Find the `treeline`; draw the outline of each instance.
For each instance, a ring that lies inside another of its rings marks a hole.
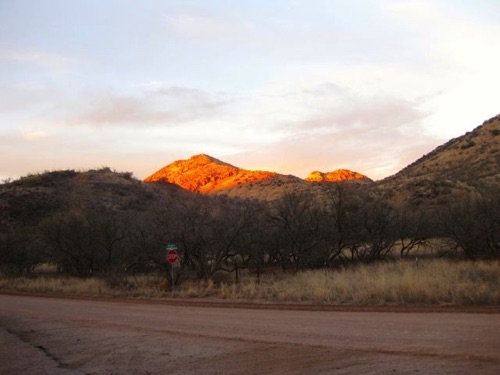
[[[174,242],[180,255],[180,275],[187,274],[200,278],[209,279],[219,272],[236,272],[243,267],[259,272],[267,268],[298,269],[330,267],[349,262],[369,262],[387,259],[394,256],[408,257],[418,248],[434,237],[446,240],[452,255],[473,259],[491,259],[500,257],[500,195],[498,189],[492,189],[431,209],[423,209],[402,205],[396,207],[376,197],[373,193],[353,188],[347,184],[336,184],[323,196],[301,193],[291,193],[274,202],[259,202],[247,200],[236,200],[221,196],[191,195],[188,200],[182,195],[171,194],[170,198],[148,202],[140,211],[82,202],[67,205],[30,224],[2,222],[0,233],[0,266],[2,272],[16,274],[29,272],[39,265],[48,263],[57,266],[58,271],[82,277],[111,274],[123,274],[167,270],[166,245]]]

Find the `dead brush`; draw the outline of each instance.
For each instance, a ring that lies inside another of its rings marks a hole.
[[[359,265],[346,268],[324,270],[310,270],[291,273],[275,273],[261,275],[260,281],[250,273],[242,274],[238,283],[228,277],[216,283],[211,280],[186,280],[178,285],[174,295],[169,290],[165,275],[152,274],[106,278],[93,277],[84,279],[66,276],[42,275],[27,277],[14,277],[0,276],[0,291],[42,294],[53,294],[163,299],[164,298],[206,298],[242,301],[294,303],[369,305],[500,305],[500,261],[472,261],[437,259],[426,259],[418,262],[403,260],[389,262]]]

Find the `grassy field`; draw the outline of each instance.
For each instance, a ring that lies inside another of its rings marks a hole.
[[[0,291],[74,295],[142,298],[208,298],[241,301],[350,305],[500,305],[500,261],[466,261],[435,259],[428,259],[417,262],[404,260],[366,265],[360,265],[334,270],[315,270],[292,273],[280,272],[262,275],[259,283],[254,275],[248,273],[241,276],[238,285],[229,278],[224,282],[215,283],[211,281],[186,281],[177,286],[173,295],[163,276],[153,275],[129,276],[125,277],[80,279],[76,278],[50,275],[11,278],[7,277],[0,277]]]

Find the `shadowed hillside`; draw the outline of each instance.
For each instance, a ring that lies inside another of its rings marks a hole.
[[[139,212],[154,204],[159,199],[163,199],[167,192],[178,194],[187,194],[173,184],[163,184],[159,187],[152,184],[148,185],[132,177],[131,173],[116,173],[107,168],[103,168],[99,170],[91,170],[83,172],[77,172],[73,170],[55,171],[29,175],[12,182],[0,185],[0,207],[3,221],[13,222],[36,223],[46,217],[60,210],[82,209],[86,207],[91,207],[95,210],[106,210]]]

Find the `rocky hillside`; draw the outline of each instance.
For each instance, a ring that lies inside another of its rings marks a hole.
[[[193,156],[189,159],[176,161],[164,167],[144,180],[146,182],[168,182],[178,185],[184,189],[194,192],[207,193],[228,189],[239,185],[253,183],[269,179],[277,175],[276,173],[263,171],[252,171],[238,168],[207,155],[201,154]]]
[[[425,155],[396,174],[374,184],[375,189],[385,192],[386,196],[396,201],[406,200],[413,203],[432,202],[437,202],[441,199],[451,196],[459,197],[475,191],[479,188],[500,186],[500,114],[460,137],[454,138]]]
[[[311,182],[344,182],[346,181],[358,183],[368,183],[373,182],[372,180],[363,174],[345,169],[339,169],[334,171],[323,173],[325,172],[315,171],[311,172],[305,180]]]
[[[319,172],[313,172],[305,180],[295,176],[278,174],[274,172],[245,170],[231,165],[210,156],[201,154],[186,160],[178,160],[166,166],[144,180],[146,182],[166,182],[175,184],[189,191],[195,192],[229,196],[235,198],[239,198],[263,200],[274,200],[289,192],[299,192],[310,190],[319,192],[325,190],[327,186],[316,186],[312,183],[355,182],[363,184],[373,181],[360,173],[342,169],[327,173]]]

